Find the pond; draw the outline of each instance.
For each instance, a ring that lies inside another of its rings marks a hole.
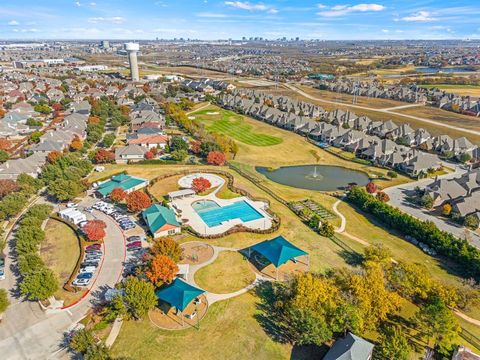
[[[471,72],[476,70],[474,69],[465,68],[457,67],[444,68],[430,67],[418,67],[414,69],[418,72],[427,73],[450,73]]]
[[[321,165],[307,165],[303,166],[291,166],[283,167],[273,170],[263,167],[256,167],[256,171],[262,174],[272,181],[285,185],[304,189],[320,191],[334,191],[344,189],[350,184],[354,183],[364,187],[369,181],[369,177],[363,172],[337,166]]]

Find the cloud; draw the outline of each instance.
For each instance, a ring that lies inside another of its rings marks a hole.
[[[337,5],[332,7],[327,10],[323,10],[317,13],[319,15],[325,17],[337,17],[345,15],[350,13],[363,12],[376,12],[385,10],[387,8],[384,6],[379,4],[369,3],[365,3],[363,4],[359,4],[351,6],[347,5]],[[329,7],[320,7],[320,9],[325,9]]]
[[[97,5],[95,2],[90,2],[90,6],[94,6],[93,7]]]
[[[384,33],[389,33],[389,30],[387,29],[382,29],[381,31]]]
[[[197,17],[212,18],[225,18],[230,17],[229,15],[221,13],[203,12],[195,14]]]
[[[8,25],[11,26],[18,26],[19,24],[19,22],[15,20],[12,20],[8,22]]]
[[[401,20],[409,22],[425,22],[432,21],[436,20],[429,11],[420,11],[408,16],[401,18]]]
[[[78,1],[77,0],[74,4],[78,7],[81,7],[83,5]]]
[[[238,1],[225,1],[225,5],[226,5],[233,8],[251,11],[265,11],[269,13],[274,14],[278,13],[278,10],[272,6],[261,3],[254,3]]]
[[[120,24],[124,22],[125,20],[124,18],[119,16],[114,16],[116,17],[94,17],[88,18],[88,22],[91,23],[95,24],[98,23],[109,23]]]

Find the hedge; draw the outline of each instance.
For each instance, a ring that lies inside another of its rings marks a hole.
[[[426,244],[438,253],[456,264],[464,275],[472,277],[477,281],[480,281],[480,251],[475,247],[471,245],[464,239],[460,239],[448,232],[438,229],[433,222],[420,220],[375,198],[363,189],[358,187],[353,187],[346,197],[347,201],[359,207],[364,211],[373,215],[381,222],[389,228],[395,229],[405,235],[411,236],[418,241]]]

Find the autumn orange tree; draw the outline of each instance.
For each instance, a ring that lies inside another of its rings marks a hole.
[[[81,149],[83,145],[81,139],[79,137],[75,137],[72,141],[70,145],[70,150],[73,151],[77,151]]]
[[[366,189],[368,193],[372,194],[376,192],[377,190],[377,186],[375,183],[371,182],[370,182],[366,185]]]
[[[52,151],[47,155],[47,159],[48,163],[52,164],[56,162],[62,155],[63,154],[59,151],[56,150]]]
[[[171,259],[167,256],[163,255],[156,255],[151,261],[147,270],[146,275],[151,282],[157,287],[165,283],[171,283],[179,270],[177,264]]]
[[[211,187],[211,184],[209,180],[203,177],[199,177],[192,180],[192,188],[196,193],[200,193],[205,191]]]
[[[0,150],[7,150],[11,148],[12,146],[12,144],[10,140],[2,138],[0,138]]]
[[[221,152],[216,151],[212,151],[208,153],[207,158],[207,163],[211,165],[223,166],[224,165],[226,160],[225,155]]]
[[[377,192],[376,198],[381,201],[383,202],[387,202],[390,201],[389,195],[386,193],[382,191],[378,191],[380,192]]]
[[[162,237],[155,240],[152,246],[151,251],[154,256],[161,255],[167,256],[176,262],[180,261],[182,254],[182,249],[178,243],[174,240],[168,237]]]
[[[7,195],[9,194],[20,190],[20,185],[14,181],[9,179],[0,179],[0,198],[2,198]]]
[[[109,198],[113,201],[117,203],[121,202],[122,201],[126,199],[127,193],[121,188],[114,188],[110,194],[109,193]]]
[[[126,196],[127,207],[130,212],[135,212],[140,211],[148,207],[152,204],[150,197],[145,193],[141,191],[134,191],[129,194]]]
[[[115,160],[115,154],[111,151],[110,151],[103,149],[98,149],[96,153],[95,154],[95,159],[96,163],[109,163]]]
[[[154,155],[152,151],[147,151],[144,156],[145,156],[145,159],[150,160],[154,158]]]
[[[100,118],[96,116],[90,116],[88,119],[88,123],[91,124],[99,124],[100,122]]]
[[[82,229],[86,236],[89,241],[97,241],[101,240],[106,236],[106,232],[105,231],[106,225],[103,221],[99,220],[90,220],[84,225]]]

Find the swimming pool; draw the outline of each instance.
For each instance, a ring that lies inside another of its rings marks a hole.
[[[193,203],[192,207],[209,227],[214,227],[219,225],[223,222],[235,219],[239,219],[245,222],[256,220],[263,218],[264,216],[257,211],[257,210],[244,200],[222,207],[212,200],[201,200]]]

